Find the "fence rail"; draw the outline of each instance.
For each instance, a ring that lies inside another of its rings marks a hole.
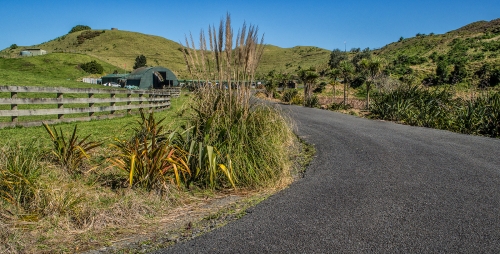
[[[0,110],[0,117],[10,117],[10,121],[5,121],[0,122],[0,128],[20,126],[25,126],[25,127],[42,125],[42,121],[51,124],[55,123],[81,121],[88,121],[94,119],[107,119],[124,116],[128,114],[132,114],[132,110],[139,109],[147,109],[154,108],[162,110],[170,107],[170,100],[171,96],[180,96],[180,88],[175,88],[156,90],[123,90],[119,89],[71,88],[36,87],[18,86],[0,86],[0,97],[5,97],[5,93],[10,98],[0,98],[0,107],[7,108],[9,104],[11,109]],[[36,120],[30,119],[26,121],[20,121],[18,117],[43,116],[49,116],[51,115],[57,115],[57,119]],[[88,98],[64,98],[64,94],[79,94]],[[40,108],[41,105],[54,105],[54,108]],[[110,95],[106,98],[98,98],[93,96],[95,95],[105,96]],[[72,114],[81,114],[76,117],[70,117]],[[93,113],[105,113],[97,116]],[[124,113],[115,113],[118,111],[124,111]],[[102,103],[109,104],[103,107]],[[82,117],[82,113],[88,115]],[[93,106],[96,104],[100,104],[100,106]],[[117,103],[125,105],[116,105]],[[115,97],[118,95],[122,97]]]

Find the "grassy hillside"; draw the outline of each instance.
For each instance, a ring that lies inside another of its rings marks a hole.
[[[42,86],[55,86],[78,87],[91,87],[96,85],[84,84],[80,82],[82,77],[97,77],[100,75],[91,75],[79,68],[81,64],[95,60],[102,65],[105,73],[111,73],[116,70],[120,72],[124,72],[124,70],[88,55],[73,53],[53,53],[34,57],[12,58],[0,58],[0,85]]]
[[[131,71],[135,62],[135,58],[142,54],[146,56],[148,65],[159,65],[167,67],[178,72],[184,70],[184,62],[182,54],[179,50],[180,46],[179,44],[161,37],[132,32],[116,30],[93,30],[97,36],[84,40],[79,44],[78,37],[88,31],[82,31],[69,34],[56,38],[48,42],[37,45],[36,46],[49,52],[65,52],[85,54],[96,58],[115,66]],[[26,47],[20,47],[12,52],[12,54],[17,54]]]
[[[415,72],[416,75],[420,77],[435,73],[438,63],[443,60],[447,60],[448,64],[452,65],[458,62],[465,63],[467,69],[471,74],[486,63],[490,63],[495,66],[500,64],[500,18],[489,22],[485,21],[475,22],[458,29],[442,34],[418,34],[414,37],[406,39],[402,38],[397,42],[389,44],[378,50],[373,52],[387,59],[390,64],[397,65],[406,62]],[[454,66],[449,66],[447,71],[451,72]]]
[[[295,71],[300,66],[301,68],[316,67],[326,67],[331,51],[316,47],[306,46],[298,46],[291,48],[282,48],[270,45],[266,45],[264,52],[257,72],[265,74],[274,69],[274,70],[286,72],[290,73]]]
[[[158,36],[148,35],[134,32],[115,30],[92,30],[94,37],[83,40],[81,38],[85,35],[86,31],[77,32],[58,37],[50,41],[38,45],[30,46],[40,48],[45,50],[49,53],[55,52],[76,53],[93,57],[109,64],[115,67],[105,73],[110,73],[115,69],[121,68],[131,72],[136,57],[142,54],[146,56],[148,65],[156,66],[157,65],[164,66],[170,69],[180,78],[189,78],[183,56],[180,50],[182,46],[178,43]],[[325,64],[329,55],[329,51],[315,47],[300,46],[289,49],[268,45],[265,50],[258,72],[262,73],[266,73],[273,69],[287,71],[295,70],[299,65],[303,67],[316,66],[320,64]],[[20,51],[30,47],[24,47],[22,46],[14,50],[6,49],[0,52],[0,56],[9,57],[17,57]],[[85,73],[74,72],[73,74],[80,77],[85,76]],[[55,56],[62,56],[65,54],[55,54]]]

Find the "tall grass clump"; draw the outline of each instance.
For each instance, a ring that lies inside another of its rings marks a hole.
[[[18,144],[12,144],[4,146],[0,150],[0,196],[1,200],[0,203],[5,202],[11,205],[16,209],[20,209],[21,213],[33,211],[36,207],[33,205],[34,201],[37,197],[39,187],[38,180],[43,170],[43,167],[40,161],[41,154],[38,143],[32,142],[25,146]]]
[[[185,60],[191,75],[205,85],[200,86],[194,93],[192,105],[194,112],[189,119],[190,141],[186,143],[186,149],[198,151],[189,154],[202,154],[207,147],[211,147],[217,153],[212,168],[202,156],[192,157],[189,161],[189,167],[195,170],[193,184],[218,188],[233,186],[246,187],[254,187],[267,186],[275,182],[286,173],[289,149],[293,135],[288,119],[278,109],[260,102],[251,96],[250,84],[254,81],[254,76],[264,48],[263,39],[258,40],[258,29],[254,26],[243,25],[234,39],[229,13],[225,21],[221,20],[218,31],[213,27],[209,25],[208,42],[202,30],[200,34],[200,48],[196,49],[191,35],[191,44],[187,38],[184,53]],[[213,170],[215,164],[224,166]]]
[[[411,125],[441,129],[453,131],[461,133],[481,135],[493,137],[500,137],[500,92],[491,93],[472,99],[467,100],[455,97],[453,93],[446,89],[439,89],[429,90],[414,86],[412,87],[401,87],[377,94],[370,109],[374,117],[386,120],[395,121]]]

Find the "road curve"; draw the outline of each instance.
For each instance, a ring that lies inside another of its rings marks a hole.
[[[288,188],[264,201],[252,209],[241,219],[189,241],[157,252],[162,253],[307,253],[425,252],[500,253],[500,139],[464,135],[433,129],[406,126],[389,122],[369,120],[329,111],[292,106],[282,106],[296,121],[298,135],[316,147],[317,156],[309,167],[304,178],[297,181]]]

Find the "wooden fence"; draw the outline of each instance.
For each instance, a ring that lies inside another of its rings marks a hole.
[[[170,93],[170,96],[173,97],[179,97],[181,93],[181,88],[179,87],[166,87],[160,90],[163,91]]]
[[[92,88],[88,89],[68,88],[36,87],[10,86],[0,86],[0,97],[5,97],[0,99],[0,118],[5,118],[0,123],[0,128],[20,126],[28,127],[42,125],[42,121],[51,124],[64,122],[87,121],[95,119],[108,119],[123,116],[139,110],[137,109],[147,109],[154,108],[158,110],[162,110],[170,107],[170,99],[172,94],[179,96],[180,92],[180,88],[174,88],[162,90],[133,90],[111,89],[96,89]],[[81,98],[64,98],[65,94],[70,95],[66,97],[83,97]],[[46,118],[48,116],[55,119],[45,119],[41,120],[36,118]],[[25,117],[27,120],[20,121],[20,117]]]

